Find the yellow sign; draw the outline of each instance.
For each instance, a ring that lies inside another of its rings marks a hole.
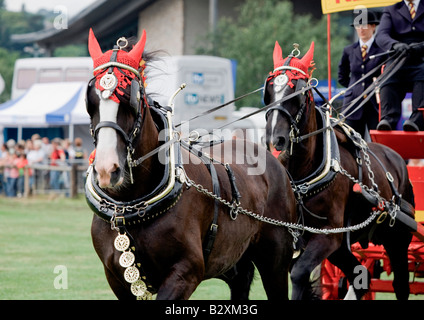
[[[323,14],[338,12],[342,11],[353,10],[356,6],[361,6],[369,8],[378,7],[383,7],[391,5],[395,3],[400,2],[399,0],[321,0],[322,10]]]

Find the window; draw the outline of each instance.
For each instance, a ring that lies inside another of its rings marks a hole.
[[[38,83],[45,83],[58,82],[63,81],[62,78],[62,70],[58,68],[56,69],[41,69],[40,71]]]
[[[17,88],[20,89],[29,89],[36,81],[37,72],[36,69],[20,69],[19,71],[18,69],[17,80]]]
[[[69,82],[72,81],[88,81],[91,77],[90,69],[88,68],[70,68],[65,71],[65,81]]]

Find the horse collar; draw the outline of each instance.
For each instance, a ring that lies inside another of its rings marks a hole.
[[[164,174],[160,183],[151,193],[146,195],[141,198],[126,202],[116,200],[108,195],[97,185],[93,172],[93,164],[88,168],[85,189],[86,199],[93,212],[102,219],[112,224],[115,223],[117,218],[126,225],[132,225],[147,222],[160,215],[166,212],[175,205],[181,196],[182,192],[182,186],[184,182],[184,173],[182,166],[181,152],[179,143],[172,143],[166,151],[166,156],[169,161],[164,164]],[[172,124],[168,122],[170,116],[168,111],[169,118],[165,116],[162,111],[151,108],[152,113],[156,115],[157,119],[161,122],[160,126],[169,128]],[[170,136],[166,138],[170,141]]]
[[[324,115],[319,108],[316,108],[318,117],[322,120],[322,126],[326,126],[330,129],[323,131],[323,160],[316,170],[307,177],[301,180],[296,181],[292,180],[292,183],[294,191],[298,196],[298,198],[309,197],[314,195],[322,191],[330,185],[334,180],[340,168],[339,164],[340,162],[340,153],[336,137],[334,132],[331,128],[331,120],[328,112]]]

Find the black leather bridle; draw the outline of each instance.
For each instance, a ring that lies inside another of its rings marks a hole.
[[[142,78],[138,70],[122,63],[117,62],[117,52],[123,48],[115,45],[109,62],[98,67],[93,72],[100,71],[102,72],[91,79],[87,89],[87,93],[95,81],[102,75],[100,82],[103,78],[107,79],[103,82],[110,82],[106,89],[103,90],[100,95],[100,99],[107,100],[115,91],[118,84],[118,79],[114,73],[115,69],[122,73],[125,77],[129,76],[122,70],[124,69],[131,72],[136,76],[131,81],[130,104],[131,110],[135,116],[135,121],[131,131],[128,135],[116,122],[110,121],[100,121],[93,130],[91,123],[90,125],[90,130],[95,146],[97,145],[97,139],[100,128],[112,128],[122,137],[125,142],[127,153],[127,164],[131,172],[133,160],[132,162],[132,156],[134,153],[134,142],[138,134],[141,130],[143,110],[147,105],[144,87],[142,84]]]
[[[296,87],[294,92],[300,91],[298,96],[300,100],[300,107],[297,113],[293,116],[283,105],[284,104],[279,104],[268,109],[265,116],[267,121],[271,111],[277,110],[287,119],[290,124],[291,129],[289,135],[290,140],[291,144],[299,142],[299,139],[298,139],[300,132],[298,125],[301,119],[307,108],[310,98],[310,91],[306,91],[302,90],[309,85],[306,80],[307,76],[302,70],[289,66],[290,60],[289,58],[282,67],[275,69],[273,73],[281,70],[284,72],[272,77],[268,77],[265,82],[264,91],[268,87],[268,83],[273,79],[283,74],[284,75],[287,71],[294,70],[301,73],[305,75],[305,78],[297,79]],[[287,88],[288,84],[287,82],[283,88],[278,91],[283,91]],[[264,100],[266,96],[264,93]],[[275,83],[274,86],[274,91],[275,89]]]

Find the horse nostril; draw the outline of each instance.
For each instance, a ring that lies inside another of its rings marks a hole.
[[[280,136],[276,138],[275,138],[273,142],[274,146],[276,150],[280,151],[284,150],[287,146],[287,141],[285,137],[281,136]]]
[[[98,161],[95,166],[94,169],[97,174],[97,179],[98,183],[101,188],[106,188],[116,186],[116,185],[121,183],[123,179],[122,176],[122,172],[118,164],[119,163],[115,163],[105,164],[104,162]]]
[[[117,166],[115,166],[115,170],[112,172],[111,173],[111,184],[113,185],[118,184],[116,183],[120,180],[121,174],[121,168]]]

